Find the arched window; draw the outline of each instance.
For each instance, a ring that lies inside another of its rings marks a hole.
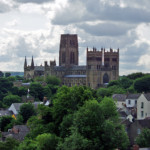
[[[103,83],[108,83],[109,81],[109,77],[107,73],[105,73],[103,77]]]

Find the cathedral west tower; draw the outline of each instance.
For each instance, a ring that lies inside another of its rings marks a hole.
[[[72,67],[70,66],[78,65],[78,42],[77,35],[75,34],[64,34],[62,35],[61,36],[60,43],[59,58],[59,66]]]

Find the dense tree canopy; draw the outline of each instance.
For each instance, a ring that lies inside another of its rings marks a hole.
[[[21,105],[19,113],[23,118],[23,122],[25,123],[31,116],[35,115],[35,111],[34,106],[30,103],[25,104]]]
[[[17,95],[7,95],[9,96],[5,96],[3,99],[3,103],[8,106],[9,106],[13,103],[17,103],[21,102],[21,98]]]
[[[0,127],[1,131],[7,131],[7,129],[12,127],[14,125],[12,123],[14,119],[10,116],[3,116],[1,117],[0,118]]]
[[[68,137],[66,137],[64,142],[59,145],[59,149],[64,149],[62,150],[68,149],[70,148],[75,150],[82,149],[91,149],[95,150],[99,149],[102,150],[109,149],[113,149],[117,148],[126,149],[128,145],[129,141],[128,140],[127,135],[123,127],[117,121],[113,121],[112,117],[116,117],[116,110],[112,109],[112,115],[108,117],[108,109],[106,112],[106,108],[104,110],[102,106],[107,107],[105,106],[109,106],[109,104],[108,103],[104,104],[105,102],[102,104],[94,100],[91,101],[87,101],[75,114],[73,122],[73,127],[72,125],[71,132],[72,134]],[[78,147],[78,143],[76,142],[79,142],[80,146],[80,148]],[[78,139],[77,138],[76,140],[77,136],[80,140],[80,143]],[[109,109],[113,107],[113,106],[109,108]],[[106,101],[108,100],[103,100]]]
[[[33,84],[32,82],[29,88],[30,90],[30,94],[37,99],[42,100],[43,100],[44,95],[43,92],[43,88],[41,84],[37,82],[33,82]]]
[[[146,75],[148,76],[145,76],[141,78],[135,80],[134,87],[136,91],[140,93],[143,92],[150,92],[150,75]]]
[[[150,129],[146,128],[144,129],[143,129],[141,133],[136,139],[136,143],[141,147],[150,147]]]

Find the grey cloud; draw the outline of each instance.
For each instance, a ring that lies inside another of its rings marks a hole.
[[[1,2],[0,3],[0,13],[4,13],[10,11],[11,10],[10,6]]]
[[[96,36],[119,36],[125,34],[126,34],[126,32],[130,29],[135,27],[135,25],[121,24],[112,23],[106,22],[108,23],[100,23],[95,25],[83,24],[78,25],[78,27],[82,28],[85,32],[89,33]]]
[[[23,3],[35,3],[39,4],[48,2],[52,2],[56,0],[15,0],[16,2]]]
[[[144,43],[141,44],[141,45],[137,47],[138,46],[129,46],[125,52],[120,52],[120,57],[121,55],[120,60],[120,62],[124,63],[121,65],[122,70],[123,69],[135,69],[140,70],[141,66],[138,66],[137,63],[140,57],[141,56],[148,52],[149,46],[148,44]],[[145,67],[143,66],[142,66],[143,68]]]
[[[118,5],[110,5],[109,3],[105,4],[98,0],[92,0],[94,1],[88,0],[86,1],[69,1],[69,6],[68,6],[64,9],[61,11],[56,12],[56,15],[54,19],[53,17],[52,23],[55,24],[64,25],[73,23],[77,23],[85,21],[101,20],[105,20],[105,21],[109,20],[114,21],[134,23],[146,22],[150,22],[150,13],[149,9],[145,9],[141,7],[142,8],[136,7],[131,7],[129,6],[125,7],[121,7]]]

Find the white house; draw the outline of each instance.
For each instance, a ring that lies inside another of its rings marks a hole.
[[[125,104],[126,96],[126,94],[115,94],[111,97],[115,100],[116,105],[118,109],[123,109]]]
[[[126,107],[131,108],[132,107],[136,107],[137,103],[137,99],[139,98],[141,94],[127,94],[126,101],[125,99],[126,103]]]
[[[145,93],[141,94],[142,95],[138,98],[137,103],[137,119],[140,120],[147,118],[145,117],[150,117],[150,93],[144,94]]]

